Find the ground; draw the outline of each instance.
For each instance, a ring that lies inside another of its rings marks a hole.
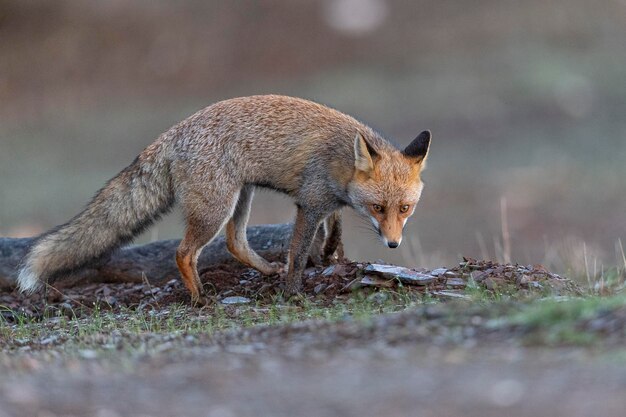
[[[538,266],[502,265],[465,258],[457,268],[419,271],[350,262],[307,270],[303,296],[284,300],[279,280],[264,277],[232,262],[203,273],[203,279],[211,283],[212,305],[201,308],[188,307],[188,295],[177,279],[158,286],[147,284],[94,284],[80,287],[49,289],[45,305],[39,296],[26,298],[16,293],[0,295],[0,303],[4,305],[0,336],[0,416],[26,415],[43,416],[249,416],[456,416],[623,416],[626,403],[626,357],[623,347],[626,336],[626,301],[620,294],[621,283],[606,283],[608,296],[591,295],[579,286]]]

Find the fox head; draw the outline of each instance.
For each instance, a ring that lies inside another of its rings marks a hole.
[[[353,178],[348,185],[348,193],[352,206],[362,215],[370,219],[384,244],[391,248],[395,248],[399,246],[402,240],[402,232],[407,220],[413,213],[422,193],[423,185],[420,176],[425,166],[431,139],[431,131],[424,131],[403,150],[376,149],[358,132],[354,142],[355,165]]]

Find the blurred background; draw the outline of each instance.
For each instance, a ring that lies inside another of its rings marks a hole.
[[[626,231],[626,0],[525,0],[486,0],[467,2],[447,0],[204,1],[102,0],[95,2],[69,1],[0,0],[0,236],[31,236],[72,218],[104,183],[132,161],[140,151],[171,125],[215,101],[242,95],[277,93],[313,99],[359,118],[402,146],[426,128],[434,134],[423,198],[406,231],[405,243],[397,250],[385,249],[347,209],[345,237],[348,257],[426,267],[453,266],[461,256],[543,264],[565,274],[594,275],[613,265],[626,264],[621,247]],[[295,210],[288,198],[261,191],[255,200],[251,224],[289,222]],[[140,238],[139,242],[182,236],[180,212],[174,212]]]

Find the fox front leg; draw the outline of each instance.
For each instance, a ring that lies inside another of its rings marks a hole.
[[[286,280],[286,289],[289,294],[293,295],[300,292],[302,285],[302,274],[307,262],[309,251],[324,215],[314,210],[306,209],[298,206],[292,237],[288,262],[288,270]]]

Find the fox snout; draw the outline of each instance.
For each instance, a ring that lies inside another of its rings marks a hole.
[[[402,226],[399,231],[388,230],[390,229],[385,230],[385,226],[383,222],[379,228],[379,235],[384,244],[390,248],[394,249],[398,247],[402,241]]]
[[[375,227],[378,234],[384,244],[390,248],[397,248],[402,241],[402,235],[404,227],[406,223],[407,217],[396,215],[390,215],[381,212],[377,212],[378,207],[376,207],[370,211],[370,218]]]

